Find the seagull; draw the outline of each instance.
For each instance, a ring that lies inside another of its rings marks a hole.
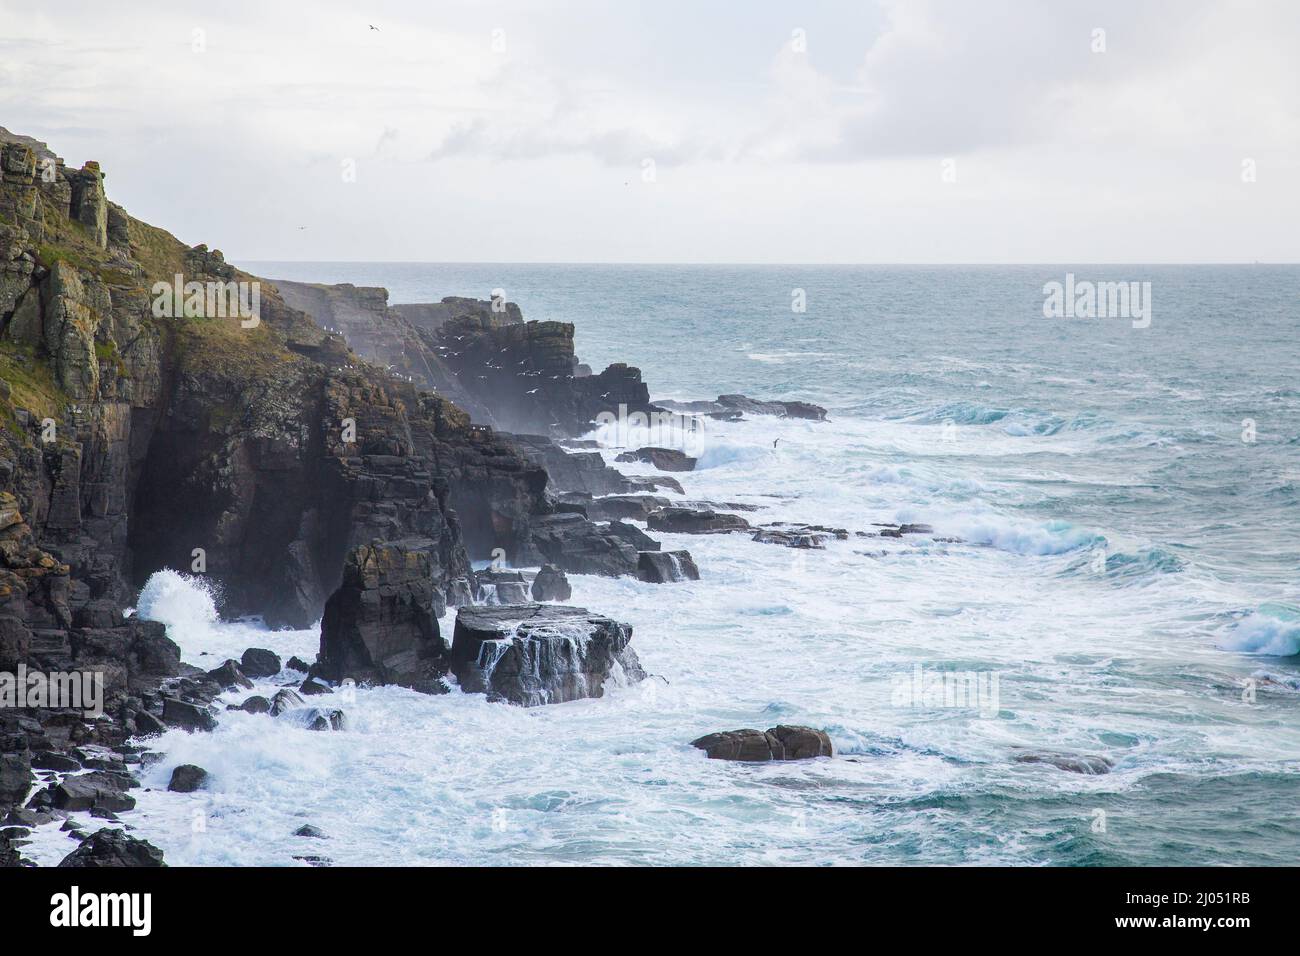
[[[773,446],[774,450],[777,446],[778,441],[779,443],[779,438],[775,439],[774,438]]]
[[[527,394],[534,394],[540,390],[540,388],[534,388],[536,389],[529,390],[528,389]]]
[[[370,30],[378,32],[379,28],[376,26],[370,23],[369,28]]]

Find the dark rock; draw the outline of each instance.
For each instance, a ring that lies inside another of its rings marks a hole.
[[[531,593],[534,601],[545,602],[568,601],[572,595],[572,589],[564,572],[547,563],[540,569],[532,584]]]
[[[65,754],[48,751],[41,751],[33,754],[31,760],[31,767],[38,769],[66,772],[81,770],[81,764],[75,759]]]
[[[135,800],[126,793],[132,782],[122,775],[99,771],[93,771],[84,774],[65,777],[61,783],[50,787],[51,802],[55,808],[71,812],[98,809],[113,812],[135,809]]]
[[[599,497],[572,496],[564,496],[570,503],[580,505],[584,514],[594,521],[646,520],[650,514],[670,506],[670,499],[649,495],[614,495]]]
[[[291,657],[286,666],[291,669],[306,673],[312,669],[312,665],[295,656]]]
[[[300,837],[320,839],[328,839],[325,833],[317,827],[309,824],[306,824],[294,831],[293,835]]]
[[[271,716],[277,717],[286,712],[305,706],[305,701],[301,695],[289,688],[285,688],[276,693],[271,702],[269,712]]]
[[[30,755],[25,751],[14,753],[0,753],[0,808],[20,803],[25,798],[33,783]]]
[[[305,724],[307,729],[315,731],[340,731],[346,729],[346,716],[342,710],[331,708],[311,708],[305,715]]]
[[[535,520],[531,527],[532,542],[541,560],[536,563],[548,563],[568,573],[616,576],[636,574],[637,554],[634,545],[578,514],[554,514]]]
[[[237,663],[232,659],[228,659],[220,667],[208,672],[207,676],[216,683],[224,690],[231,690],[236,688],[251,689],[254,685],[241,671]]]
[[[420,690],[432,687],[446,672],[447,644],[440,634],[436,613],[430,561],[425,552],[374,541],[349,553],[342,583],[327,603],[322,624],[320,653],[316,670],[325,678],[338,683],[347,677],[359,683],[396,684]]]
[[[279,673],[281,669],[281,658],[270,650],[258,648],[250,648],[245,650],[241,658],[240,669],[248,678],[258,679],[272,677]]]
[[[520,582],[504,582],[496,586],[495,600],[499,604],[519,604],[528,602],[527,584]]]
[[[464,607],[458,611],[452,651],[452,668],[465,692],[485,694],[527,707],[603,695],[606,682],[624,680],[635,683],[646,676],[629,644],[632,634],[630,627],[584,609],[557,605]]]
[[[749,523],[738,515],[678,508],[668,508],[650,515],[647,522],[650,530],[671,533],[709,534],[751,530]]]
[[[298,687],[298,691],[303,697],[312,696],[326,695],[334,693],[333,689],[321,679],[313,677],[309,677]]]
[[[620,454],[615,459],[619,462],[641,462],[651,464],[660,471],[681,472],[694,470],[697,460],[678,450],[659,447],[648,446]]]
[[[1064,771],[1088,775],[1099,775],[1108,773],[1114,766],[1113,762],[1104,756],[1046,751],[1029,751],[1015,755],[1015,761],[1022,763],[1040,763],[1049,765]]]
[[[619,521],[612,521],[605,527],[608,534],[628,542],[638,551],[657,551],[661,549],[661,544],[634,525]]]
[[[253,695],[234,708],[250,714],[264,714],[271,712],[271,703],[265,697],[258,695]]]
[[[151,713],[140,709],[134,716],[138,736],[147,737],[160,735],[166,731],[166,725]]]
[[[176,767],[173,772],[168,787],[169,792],[191,793],[205,786],[208,776],[207,771],[200,767],[190,764],[184,764]]]
[[[133,838],[120,829],[101,829],[87,839],[60,863],[59,867],[107,868],[128,867],[159,867],[166,866],[163,860],[163,852],[146,841]]]
[[[216,720],[212,713],[205,707],[170,696],[163,696],[164,707],[162,719],[167,724],[180,727],[189,731],[201,731],[210,732],[216,728]]]
[[[653,551],[640,552],[638,575],[639,579],[651,583],[667,583],[700,579],[699,571],[689,551],[682,550],[673,552]]]
[[[776,760],[790,760],[832,755],[832,746],[828,735],[824,731],[802,726],[781,725],[765,731],[746,729],[709,734],[692,742],[692,746],[704,750],[709,758],[753,762]]]

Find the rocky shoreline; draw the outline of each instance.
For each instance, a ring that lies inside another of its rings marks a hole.
[[[271,698],[254,694],[226,706],[326,732],[347,728],[346,708],[329,702],[348,683],[395,684],[436,695],[452,686],[525,707],[602,695],[608,683],[644,679],[627,624],[571,605],[567,574],[601,574],[664,584],[701,578],[689,551],[668,551],[636,525],[662,513],[713,514],[711,503],[670,502],[695,460],[670,448],[631,448],[625,458],[655,467],[655,477],[623,476],[584,435],[601,415],[661,414],[636,368],[617,363],[596,374],[576,358],[571,323],[526,322],[515,304],[453,297],[428,305],[389,306],[384,290],[278,282],[248,275],[205,246],[187,246],[109,201],[98,163],[71,170],[45,145],[0,129],[0,606],[0,672],[93,673],[102,681],[102,715],[49,706],[0,707],[0,865],[23,865],[22,849],[33,828],[56,825],[79,842],[62,866],[162,865],[162,852],[113,827],[89,834],[73,814],[113,823],[134,807],[139,770],[159,758],[146,741],[170,728],[207,733],[221,720],[217,698],[267,678],[284,684]],[[187,664],[161,624],[126,614],[148,575],[167,566],[204,575],[219,589],[223,615],[259,614],[272,626],[322,626],[319,658],[282,664],[275,652],[254,648],[210,671]],[[257,284],[261,300],[257,315],[157,314],[156,285],[176,278],[209,290]],[[790,414],[824,420],[816,406],[723,396],[706,414]],[[170,790],[188,792],[206,785],[202,767],[177,768]],[[458,608],[454,636],[439,632],[447,608]]]

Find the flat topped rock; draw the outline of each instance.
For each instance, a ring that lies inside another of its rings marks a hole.
[[[630,644],[632,627],[586,610],[562,605],[530,604],[463,607],[458,611],[451,654],[451,667],[463,689],[527,707],[604,695],[606,683],[637,682],[646,676]]]
[[[833,750],[829,736],[823,731],[810,727],[794,725],[779,725],[764,731],[749,728],[710,734],[692,741],[692,746],[704,750],[709,758],[751,762],[804,759],[822,756],[832,756]]]

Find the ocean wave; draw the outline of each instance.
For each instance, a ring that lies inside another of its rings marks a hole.
[[[1150,579],[1155,576],[1182,572],[1187,563],[1170,551],[1159,547],[1142,548],[1132,553],[1120,552],[1104,555],[1104,568],[1098,568],[1098,555],[1083,556],[1071,563],[1061,574],[1065,575],[1099,574],[1110,580],[1132,583]]]
[[[1285,604],[1264,604],[1229,627],[1222,644],[1225,649],[1270,656],[1292,656],[1300,654],[1300,608]]]
[[[1103,543],[1107,540],[1097,533],[1061,520],[1054,520],[1039,524],[1030,524],[996,516],[981,516],[955,520],[943,528],[945,532],[951,531],[968,542],[1024,555],[1039,556],[1062,554]]]

